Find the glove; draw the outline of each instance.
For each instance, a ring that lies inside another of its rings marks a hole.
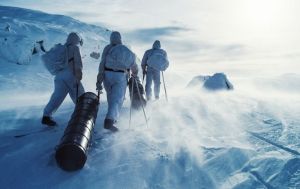
[[[131,76],[135,78],[138,77],[137,73],[131,73]]]
[[[143,75],[146,75],[147,73],[146,69],[143,69]]]
[[[102,84],[99,82],[97,82],[96,85],[96,90],[98,91],[102,91],[103,89]]]
[[[147,73],[146,68],[148,67],[145,65],[140,66],[142,67],[142,68],[143,73],[142,71],[143,75],[146,75]]]
[[[133,77],[137,77],[138,75],[138,70],[136,69],[137,70],[133,69],[131,71],[131,76]]]

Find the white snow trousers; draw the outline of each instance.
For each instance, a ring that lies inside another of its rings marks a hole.
[[[148,100],[151,99],[152,95],[152,80],[154,83],[154,94],[156,98],[158,98],[160,93],[160,83],[161,85],[160,78],[160,71],[155,69],[148,66],[147,71],[146,78],[146,82],[145,89],[146,95]]]
[[[57,74],[54,79],[54,90],[48,103],[44,109],[44,116],[48,116],[51,117],[53,113],[57,110],[64,100],[68,93],[75,105],[77,98],[76,100],[77,90],[77,82],[76,78],[72,72],[68,69],[66,69],[57,73]],[[85,92],[82,84],[79,80],[78,83],[78,97],[84,93]]]
[[[127,84],[127,74],[125,73],[119,72],[105,71],[104,76],[104,87],[106,91],[107,95],[108,109],[108,111],[106,115],[106,119],[118,120],[119,116],[120,113],[119,113],[122,107],[125,96]]]

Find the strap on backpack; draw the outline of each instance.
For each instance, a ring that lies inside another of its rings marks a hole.
[[[74,55],[73,56],[73,57],[69,59],[69,55],[68,52],[69,54],[68,50],[71,45],[70,44],[66,46],[66,51],[68,63],[67,61],[67,65],[68,64],[73,61],[73,67],[72,65],[73,69],[73,73],[75,77],[75,68]]]

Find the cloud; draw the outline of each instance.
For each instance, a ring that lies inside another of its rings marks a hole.
[[[89,12],[75,11],[66,11],[65,14],[72,17],[86,17],[86,18],[90,17],[94,17],[96,14],[94,13]],[[99,13],[96,15],[101,15],[101,13]]]
[[[245,50],[245,46],[240,44],[228,44],[230,45],[226,45],[222,47],[221,47],[219,51],[225,53],[223,54],[234,55],[239,55],[243,54]]]
[[[132,31],[126,33],[128,34],[124,34],[129,38],[133,38],[136,40],[134,41],[145,42],[152,42],[157,39],[165,38],[166,37],[173,36],[181,32],[188,31],[190,30],[187,28],[175,26],[165,26],[167,27],[148,28],[139,29]]]
[[[247,47],[241,44],[227,44],[223,45],[211,43],[207,41],[195,41],[189,40],[191,41],[180,40],[182,41],[168,41],[167,44],[168,42],[167,48],[171,50],[175,56],[176,58],[174,59],[182,61],[194,63],[199,62],[221,62],[219,61],[238,59],[242,57],[247,54]]]
[[[246,54],[247,50],[246,45],[238,43],[227,43],[223,44],[214,42],[200,38],[197,34],[196,30],[181,26],[164,26],[166,27],[148,28],[142,28],[131,31],[124,34],[124,39],[127,39],[129,43],[135,46],[134,44],[138,44],[138,54],[143,54],[143,51],[152,47],[152,43],[156,40],[160,40],[162,44],[162,48],[166,50],[170,56],[171,59],[176,60],[176,62],[193,62],[193,63],[201,61],[217,62],[225,60],[234,59],[238,58]]]
[[[215,57],[222,57],[220,58],[229,57],[236,57],[245,53],[246,46],[242,44],[237,43],[219,44],[214,43],[195,37],[194,30],[192,29],[180,26],[166,26],[164,27],[150,28],[146,28],[138,29],[125,33],[126,38],[130,39],[130,41],[146,45],[151,46],[154,41],[158,39],[162,41],[162,46],[166,47],[166,49],[170,49],[174,52],[183,54],[183,56],[199,56],[212,55]]]

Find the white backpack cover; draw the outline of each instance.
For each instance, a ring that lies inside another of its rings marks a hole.
[[[165,54],[162,50],[154,50],[150,56],[147,61],[147,65],[155,69],[160,71],[164,71],[168,68],[169,64],[169,62]]]
[[[106,59],[105,66],[112,69],[121,70],[125,70],[130,69],[133,64],[134,64],[135,60],[136,57],[134,53],[124,45],[120,44],[117,45],[111,48],[106,57]]]
[[[55,75],[60,71],[64,69],[68,66],[68,60],[67,49],[66,45],[63,45],[59,43],[60,44],[57,44],[43,55],[42,56],[42,60],[47,70],[53,75]]]

